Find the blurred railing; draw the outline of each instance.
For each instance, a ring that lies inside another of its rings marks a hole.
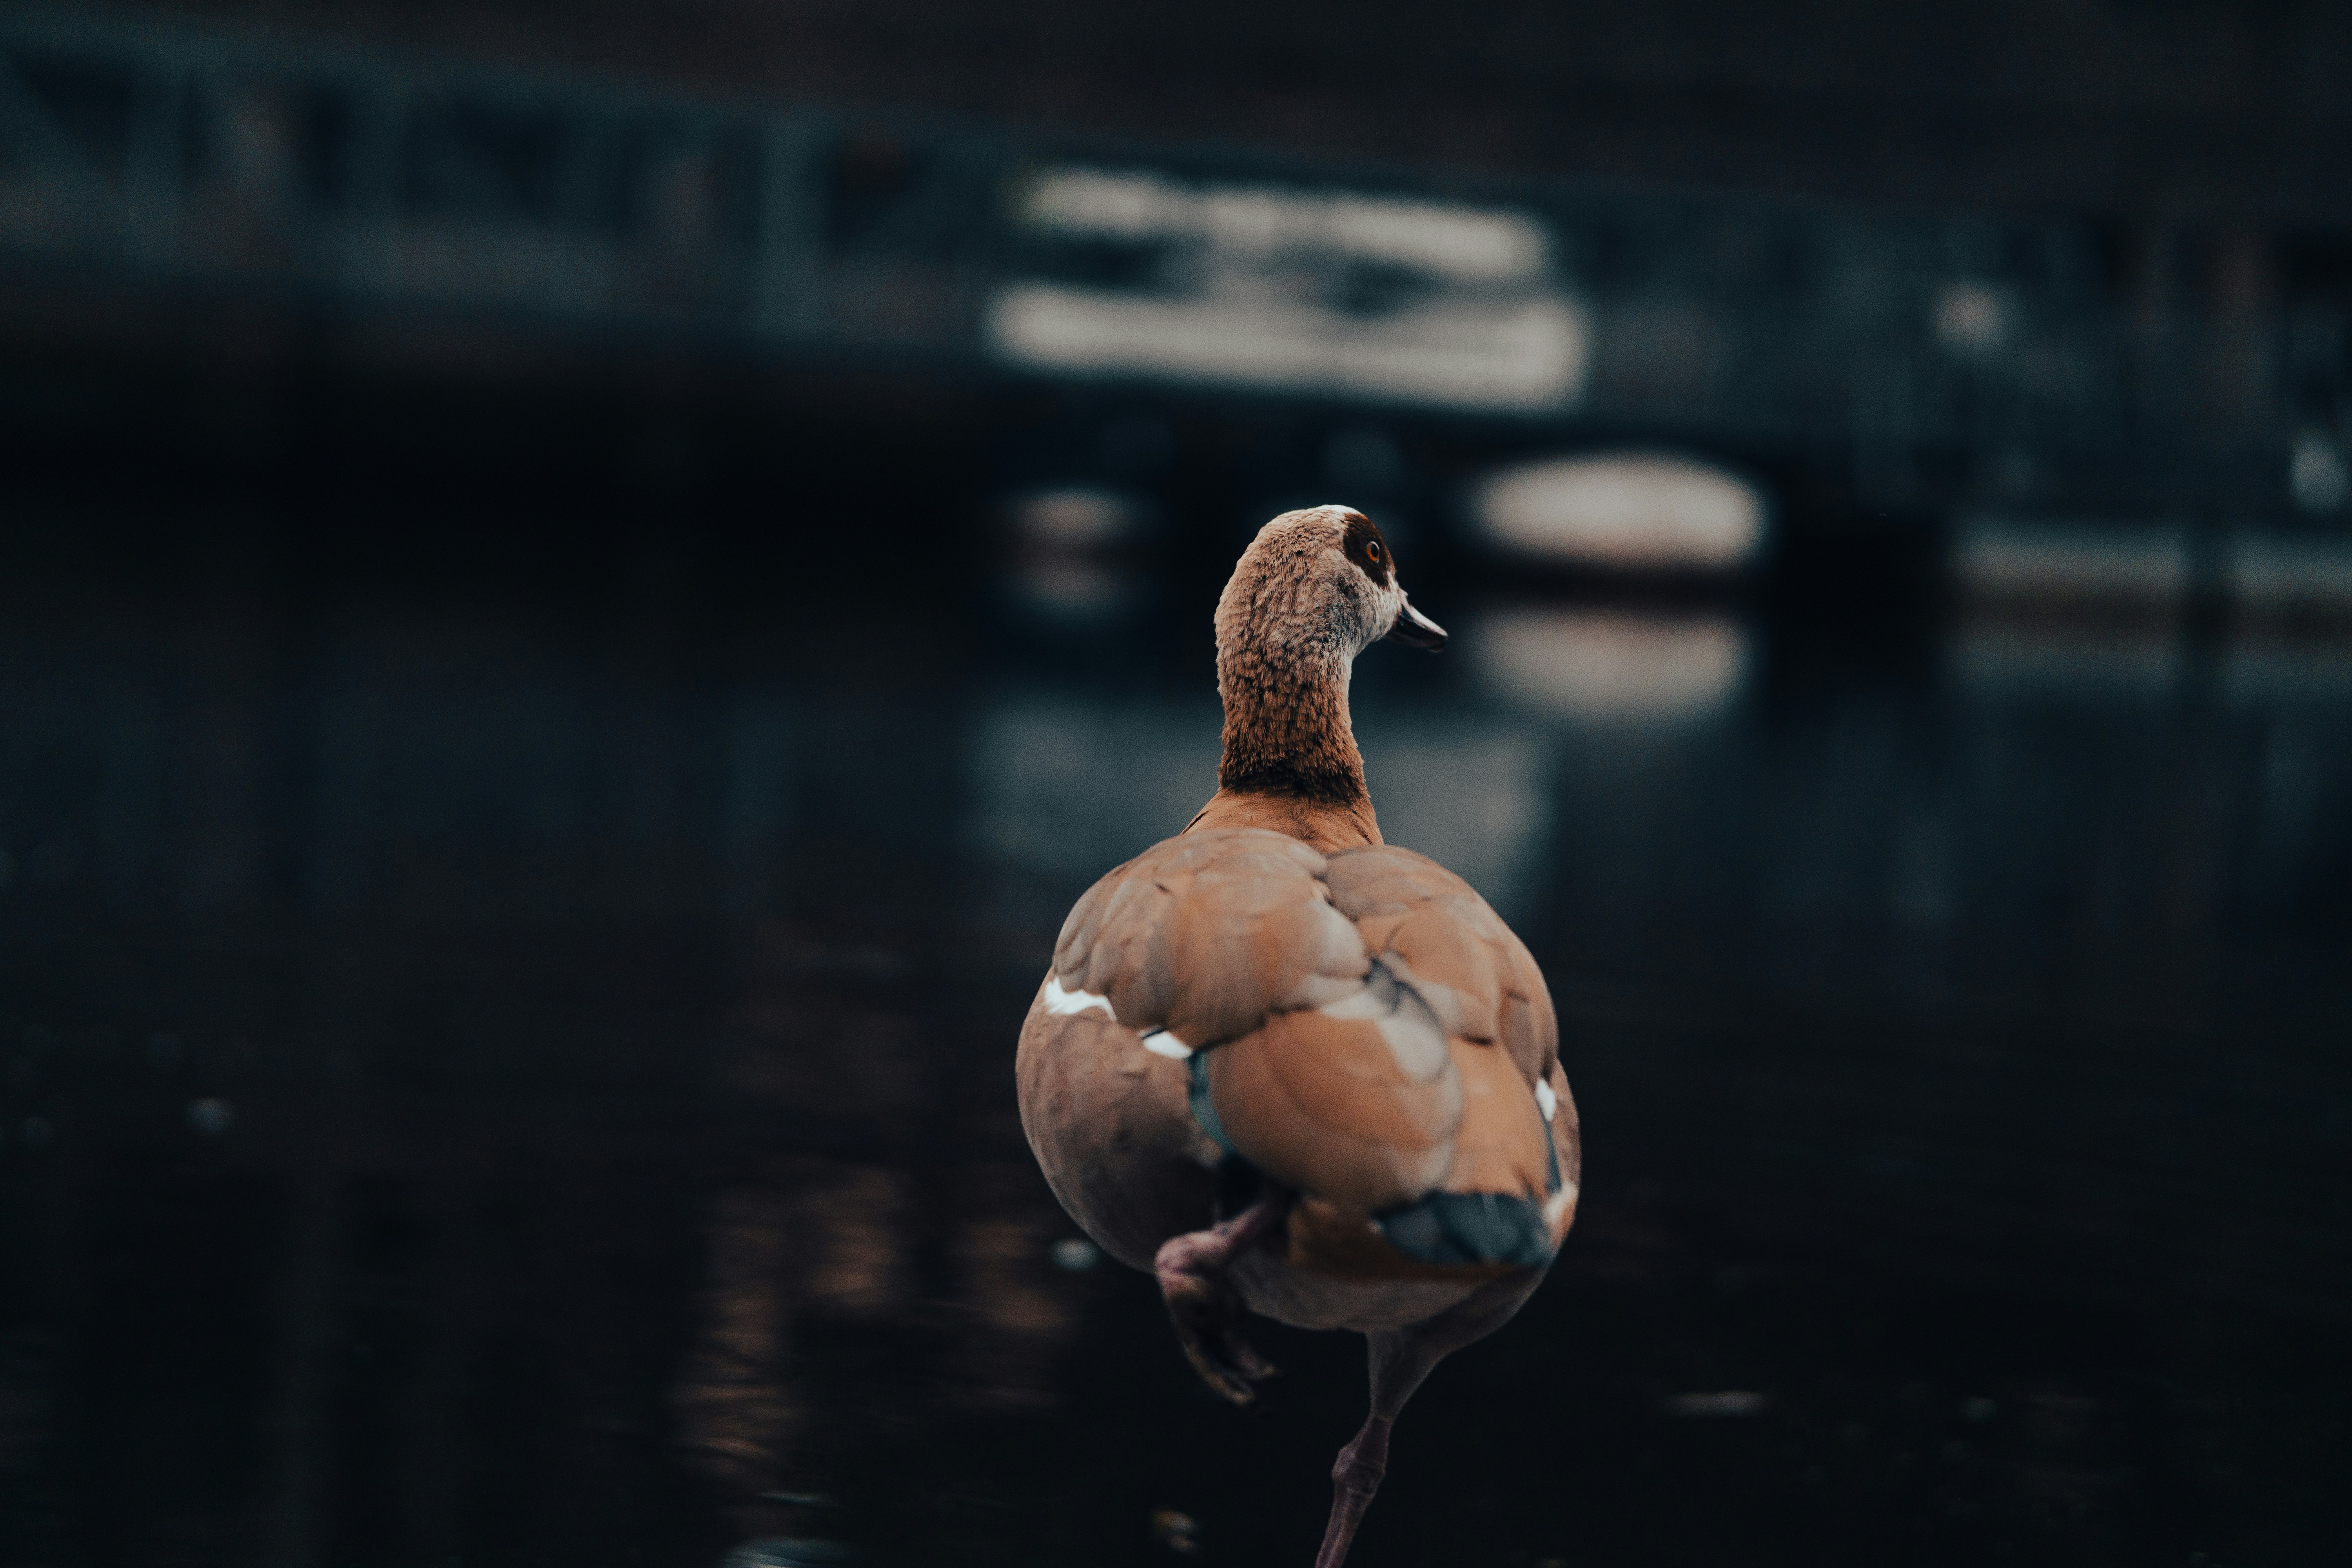
[[[1780,201],[1546,184],[1450,182],[1276,164],[1223,153],[1085,145],[985,127],[733,104],[69,13],[0,16],[0,258],[137,279],[307,294],[345,305],[459,307],[601,331],[691,332],[751,350],[917,351],[1035,373],[1226,384],[1267,395],[1379,400],[1837,468],[1863,503],[1916,511],[1978,506],[2340,511],[2352,366],[2343,310],[2280,301],[2254,283],[2210,307],[2126,306],[2109,247],[2088,224],[1848,210]],[[1091,176],[1106,205],[1083,211],[1038,195]]]
[[[816,275],[826,216],[814,205],[818,122],[458,69],[415,70],[399,63],[117,25],[19,16],[0,22],[0,236],[13,251],[202,279],[307,289],[346,298],[494,306],[604,324],[664,323],[761,337],[821,333],[826,321]]]

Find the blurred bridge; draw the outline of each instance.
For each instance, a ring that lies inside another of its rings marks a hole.
[[[1918,517],[1983,506],[2074,514],[2327,513],[2344,507],[2352,360],[2342,300],[2282,298],[2221,248],[2210,297],[2193,307],[2127,291],[2114,247],[2093,223],[1861,210],[1769,200],[1276,164],[1225,151],[1085,144],[1013,128],[710,100],[79,14],[15,11],[0,19],[0,261],[16,268],[328,303],[486,313],[562,331],[694,337],[727,353],[922,355],[1012,374],[1207,386],[1497,421],[1560,440],[1668,441],[1760,468],[1803,468],[1858,508]]]

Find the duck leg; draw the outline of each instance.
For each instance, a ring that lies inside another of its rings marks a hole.
[[[1255,1397],[1255,1384],[1275,1375],[1276,1368],[1262,1359],[1240,1335],[1241,1301],[1227,1275],[1233,1259],[1280,1230],[1290,1210],[1292,1195],[1267,1183],[1257,1198],[1234,1216],[1204,1230],[1178,1235],[1161,1245],[1155,1257],[1155,1271],[1180,1342],[1195,1370],[1214,1391],[1235,1405],[1247,1405]]]
[[[1445,1313],[1401,1330],[1369,1333],[1370,1409],[1365,1425],[1339,1454],[1333,1471],[1335,1499],[1315,1568],[1341,1568],[1357,1529],[1385,1473],[1391,1429],[1401,1409],[1443,1357],[1485,1336],[1512,1317],[1541,1280],[1540,1269],[1494,1279]]]

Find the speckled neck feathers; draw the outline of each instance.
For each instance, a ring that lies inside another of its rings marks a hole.
[[[1365,639],[1348,605],[1330,597],[1309,565],[1327,542],[1307,530],[1260,539],[1242,559],[1220,600],[1215,616],[1218,688],[1225,710],[1219,784],[1223,791],[1270,795],[1337,806],[1369,805],[1361,757],[1353,736],[1348,695],[1353,658]]]

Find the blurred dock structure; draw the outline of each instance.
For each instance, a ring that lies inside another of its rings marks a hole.
[[[726,1563],[820,1531],[874,1560],[1043,1567],[1131,1560],[1154,1510],[1196,1510],[1219,1562],[1284,1550],[1262,1483],[1360,1418],[1358,1351],[1289,1342],[1290,1407],[1237,1428],[1193,1386],[1147,1280],[1061,1261],[1069,1236],[1021,1140],[1005,1060],[1066,910],[1099,871],[1184,824],[1217,773],[1208,610],[1245,532],[1279,508],[1339,498],[1372,510],[1455,642],[1444,658],[1369,653],[1354,707],[1385,832],[1460,870],[1525,934],[1550,979],[1595,1154],[1578,1237],[1512,1343],[1429,1393],[1482,1423],[1417,1471],[1433,1531],[1397,1560],[1457,1561],[1466,1510],[1496,1561],[1820,1562],[2303,1563],[2351,1534],[2340,1477],[2352,1296],[2352,990],[2351,161],[2352,14],[1937,0],[1912,8],[1516,5],[1513,27],[1422,8],[1198,0],[1172,21],[1075,0],[180,0],[376,37],[335,48],[155,13],[0,9],[0,1563]],[[501,37],[606,78],[432,61]],[[876,103],[958,103],[961,121],[814,103],[835,79]],[[1253,7],[1297,49],[1219,31]],[[1226,92],[1149,94],[1191,70]]]
[[[992,124],[709,99],[90,13],[17,9],[0,18],[0,268],[19,278],[283,301],[342,312],[442,312],[573,336],[689,342],[719,355],[913,361],[978,374],[1200,387],[1496,426],[1507,440],[1667,444],[1792,480],[1817,504],[1861,515],[1943,519],[1965,512],[2328,520],[2352,501],[2352,242],[2212,236],[2186,290],[2089,217],[1966,214],[1322,164],[1196,145],[1132,145]],[[1479,260],[1479,232],[1517,259]]]

